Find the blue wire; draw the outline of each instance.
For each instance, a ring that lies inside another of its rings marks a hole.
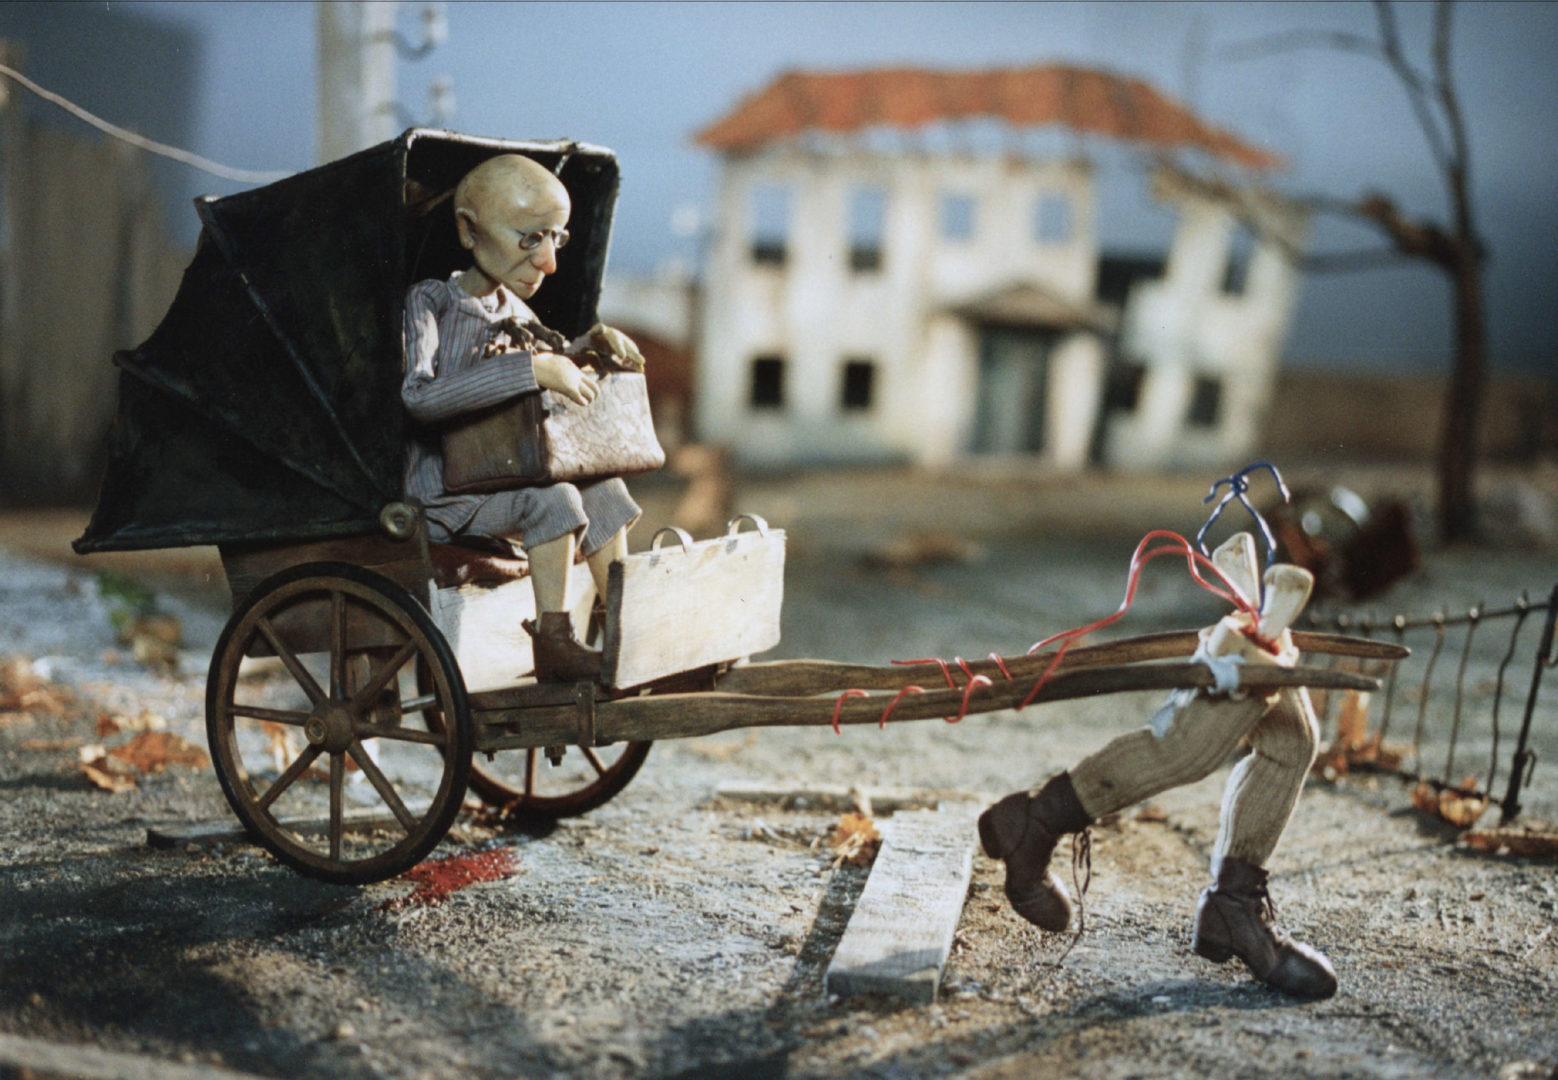
[[[1206,534],[1220,516],[1224,507],[1236,498],[1259,526],[1266,545],[1265,565],[1269,567],[1274,560],[1276,552],[1276,540],[1267,522],[1246,497],[1249,486],[1249,474],[1263,468],[1270,472],[1285,503],[1291,501],[1291,494],[1276,466],[1266,461],[1260,461],[1249,465],[1230,476],[1219,479],[1212,486],[1208,496],[1203,499],[1203,504],[1210,502],[1217,497],[1218,490],[1226,484],[1229,490],[1223,496],[1197,534],[1196,545],[1203,555],[1209,555],[1204,540]]]

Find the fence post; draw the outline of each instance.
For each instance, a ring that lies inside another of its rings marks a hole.
[[[1519,793],[1535,763],[1536,754],[1527,747],[1538,691],[1545,668],[1558,664],[1558,659],[1552,656],[1554,641],[1555,622],[1558,618],[1558,585],[1555,585],[1548,599],[1546,619],[1534,661],[1531,688],[1527,699],[1521,728],[1512,762],[1512,770],[1506,794],[1501,804],[1501,825],[1513,821],[1520,813]]]

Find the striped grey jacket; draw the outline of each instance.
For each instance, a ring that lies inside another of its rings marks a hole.
[[[502,287],[489,297],[475,298],[459,287],[453,275],[447,282],[429,278],[410,287],[405,302],[404,337],[405,376],[400,395],[413,424],[409,433],[405,480],[406,495],[423,503],[429,518],[454,533],[467,523],[487,496],[450,494],[444,490],[440,426],[456,416],[496,404],[523,393],[539,391],[528,352],[512,352],[481,360],[481,353],[504,319],[515,316],[527,321],[535,317],[521,300]]]

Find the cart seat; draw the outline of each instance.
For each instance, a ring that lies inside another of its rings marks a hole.
[[[524,579],[529,573],[528,559],[500,540],[478,544],[466,543],[429,543],[428,547],[435,585],[439,588],[457,588],[463,586],[495,587]]]

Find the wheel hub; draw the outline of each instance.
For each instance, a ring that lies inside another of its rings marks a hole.
[[[345,752],[354,740],[355,732],[351,713],[345,705],[337,702],[326,702],[316,708],[304,725],[304,733],[310,743],[329,753],[334,754]]]

